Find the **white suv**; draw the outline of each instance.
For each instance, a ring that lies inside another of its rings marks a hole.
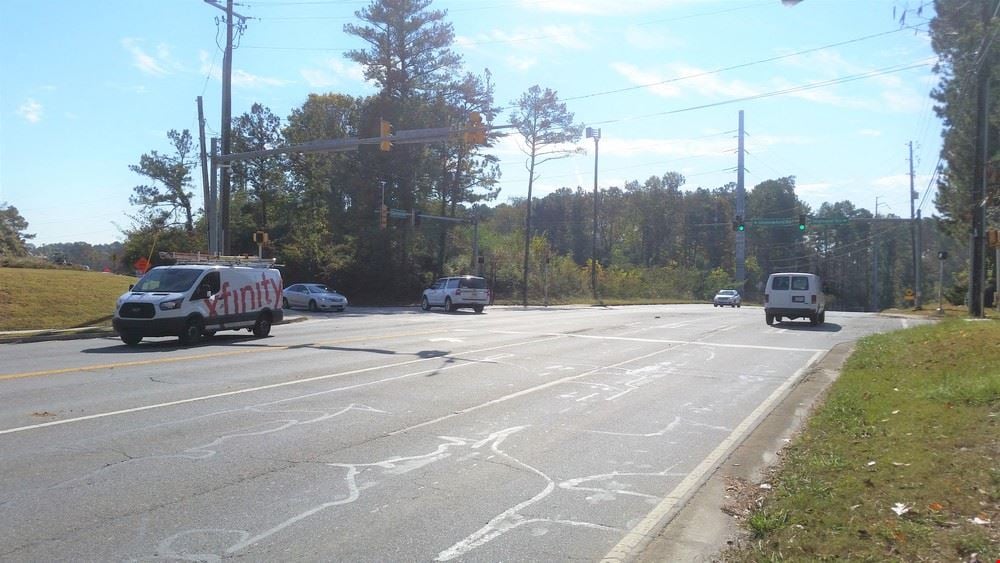
[[[490,298],[485,279],[477,276],[458,276],[441,278],[431,286],[423,291],[421,302],[421,308],[426,311],[435,306],[440,306],[449,312],[462,308],[471,308],[477,313],[482,313]]]
[[[802,273],[775,273],[770,275],[765,286],[764,303],[766,323],[770,325],[776,320],[780,322],[783,317],[790,319],[803,318],[808,318],[812,326],[822,325],[825,321],[825,299],[822,289],[820,277],[814,274]]]

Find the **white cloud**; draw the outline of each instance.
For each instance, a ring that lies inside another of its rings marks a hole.
[[[355,63],[348,63],[339,59],[332,58],[327,60],[318,68],[304,68],[300,72],[308,85],[314,88],[330,88],[342,84],[345,80],[357,84],[371,84],[364,78],[364,68]]]
[[[654,69],[643,69],[627,63],[613,63],[612,68],[631,82],[638,86],[646,86],[650,92],[663,97],[678,97],[689,91],[702,97],[715,96],[730,98],[740,98],[756,95],[760,89],[748,85],[739,80],[723,81],[719,75],[681,63],[673,63],[665,66],[662,70]]]
[[[538,65],[538,59],[530,56],[507,56],[505,59],[509,67],[522,71],[528,70]]]
[[[43,108],[40,103],[33,99],[29,98],[18,108],[17,112],[22,118],[31,123],[37,123],[41,121],[43,114]]]
[[[290,83],[290,81],[281,79],[261,76],[252,74],[242,70],[237,69],[233,70],[231,78],[233,86],[248,88],[281,87]],[[203,51],[199,54],[201,66],[200,67],[200,73],[220,81],[222,76],[221,68],[215,65],[207,52]]]
[[[641,13],[661,10],[681,5],[688,5],[695,4],[696,0],[629,0],[625,2],[609,2],[605,0],[521,0],[521,7],[526,10],[583,15],[619,15],[623,13]]]
[[[736,146],[734,139],[721,137],[706,139],[663,139],[659,138],[645,139],[628,139],[610,138],[602,139],[600,146],[601,156],[633,157],[639,155],[682,157],[722,156],[735,150]]]
[[[859,135],[866,137],[879,137],[883,134],[881,130],[871,129],[862,129],[858,131]]]
[[[629,45],[638,49],[645,50],[662,50],[681,47],[685,44],[680,40],[673,36],[668,35],[659,30],[645,28],[634,26],[630,26],[624,33],[625,42]]]
[[[163,44],[157,46],[155,56],[150,54],[139,45],[140,40],[133,38],[123,38],[121,41],[122,46],[132,55],[133,65],[142,72],[154,76],[167,76],[180,67],[172,58],[169,47]]]
[[[551,25],[534,28],[523,28],[512,30],[495,29],[476,36],[461,36],[456,39],[456,44],[465,52],[477,52],[484,56],[502,61],[510,68],[521,71],[535,67],[540,59],[551,55],[559,50],[580,51],[592,48],[588,40],[595,32],[587,25]]]
[[[634,85],[640,86],[653,85],[648,87],[649,91],[662,97],[669,98],[681,96],[681,89],[675,82],[665,83],[661,83],[665,80],[663,75],[655,71],[643,69],[631,64],[625,63],[612,63],[612,68]]]
[[[278,87],[287,85],[290,81],[274,78],[270,78],[252,74],[242,70],[234,70],[231,77],[233,86],[253,88],[272,87]]]

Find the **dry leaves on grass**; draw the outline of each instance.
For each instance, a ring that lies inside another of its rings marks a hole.
[[[726,488],[725,501],[721,509],[725,513],[730,515],[739,520],[745,520],[753,513],[761,509],[767,492],[770,488],[752,483],[743,478],[726,476]]]

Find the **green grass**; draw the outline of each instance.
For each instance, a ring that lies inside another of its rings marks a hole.
[[[126,291],[135,278],[104,273],[75,270],[37,269],[0,267],[0,331],[48,329],[61,329],[90,326],[110,326],[116,298]]]
[[[864,338],[804,431],[785,452],[783,463],[771,478],[773,493],[747,523],[748,541],[741,548],[723,553],[726,561],[968,561],[974,552],[985,562],[1000,559],[1000,322],[947,319],[943,323]],[[909,509],[899,516],[892,509],[899,502]],[[992,521],[992,525],[979,525],[969,521],[975,518]]]

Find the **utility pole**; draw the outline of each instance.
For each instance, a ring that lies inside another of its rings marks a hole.
[[[988,149],[988,120],[989,82],[991,70],[989,51],[991,44],[985,39],[990,36],[991,3],[983,2],[984,18],[984,38],[976,67],[977,79],[977,129],[972,194],[971,257],[969,315],[979,318],[984,317],[985,263],[985,234],[986,222],[985,218],[986,190],[986,169]]]
[[[598,214],[598,159],[599,141],[601,137],[601,129],[595,129],[588,127],[586,129],[586,137],[594,139],[595,148],[594,171],[594,181],[593,196],[594,200],[593,215],[593,230],[592,243],[591,266],[591,283],[594,302],[598,301],[596,274],[597,262],[597,236]]]
[[[221,156],[229,155],[231,151],[231,115],[232,97],[231,92],[232,60],[234,25],[234,16],[240,18],[241,24],[246,22],[246,17],[233,11],[233,0],[227,0],[224,7],[216,0],[203,0],[208,4],[221,10],[225,11],[226,39],[223,61],[221,113]],[[221,166],[219,222],[221,226],[220,233],[220,252],[227,255],[231,253],[231,235],[229,231],[231,178],[229,166]]]
[[[915,293],[915,299],[914,303],[915,309],[921,309],[922,302],[921,275],[919,259],[917,228],[915,206],[914,202],[917,197],[914,187],[913,145],[912,140],[909,144],[909,170],[910,184],[909,188],[910,194],[910,228],[912,251],[912,259],[914,275]]]
[[[736,191],[736,215],[742,217],[744,221],[748,220],[745,209],[744,160],[744,111],[739,110],[737,182]],[[746,272],[745,268],[746,248],[746,233],[742,231],[735,231],[735,273],[736,281],[742,294],[746,294]]]
[[[209,252],[213,255],[217,255],[222,254],[220,244],[221,241],[218,217],[218,186],[217,161],[219,138],[211,138],[211,167],[210,192],[206,209],[206,213],[209,219]]]
[[[879,264],[878,259],[878,237],[874,235],[878,221],[872,221],[870,231],[870,236],[872,243],[872,291],[870,303],[872,312],[879,312],[879,291],[878,268]],[[875,219],[878,219],[879,196],[876,196],[875,215]]]
[[[204,206],[208,222],[209,231],[211,231],[211,225],[216,219],[208,214],[211,207],[210,196],[211,198],[209,175],[209,171],[206,146],[205,123],[203,108],[203,100],[200,95],[196,99],[198,114],[200,149],[200,160],[202,175]],[[208,245],[212,246],[211,241]]]

